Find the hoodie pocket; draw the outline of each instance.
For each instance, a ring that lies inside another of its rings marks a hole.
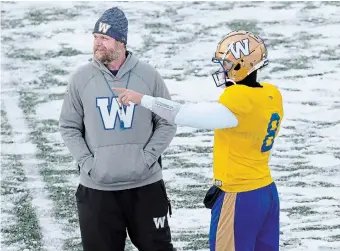
[[[149,172],[149,168],[145,161],[144,151],[141,145],[132,144],[128,145],[115,145],[99,147],[95,153],[95,161],[93,170],[91,172],[91,177],[93,181],[99,184],[129,183],[141,180],[147,177]]]

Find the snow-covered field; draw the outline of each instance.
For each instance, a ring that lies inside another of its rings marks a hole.
[[[191,102],[216,100],[221,90],[215,87],[211,74],[217,68],[210,61],[217,43],[224,34],[235,29],[246,29],[257,33],[265,39],[269,50],[270,65],[260,74],[261,79],[276,84],[282,92],[285,104],[285,117],[271,163],[273,175],[277,183],[281,199],[281,250],[288,251],[308,250],[313,251],[340,250],[340,23],[340,2],[202,2],[36,2],[1,2],[1,243],[3,251],[81,251],[81,243],[74,195],[78,180],[78,175],[72,158],[65,147],[58,131],[58,119],[68,76],[77,66],[92,56],[92,30],[97,19],[106,9],[117,5],[125,11],[129,21],[128,48],[141,59],[153,65],[160,71],[166,82],[174,100]],[[173,207],[173,215],[170,220],[175,246],[180,250],[208,250],[208,235],[210,212],[203,207],[202,201],[211,181],[212,131],[179,127],[176,137],[164,155],[164,176]],[[126,250],[135,250],[129,242]]]

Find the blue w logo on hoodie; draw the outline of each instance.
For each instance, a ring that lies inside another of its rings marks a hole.
[[[133,121],[134,117],[135,108],[136,104],[133,104],[129,106],[125,106],[120,110],[117,102],[113,101],[114,98],[111,98],[111,102],[110,103],[109,97],[100,97],[96,98],[96,105],[100,113],[105,130],[111,130],[115,129],[116,122],[117,118],[117,116],[119,120],[124,122],[124,129],[130,129],[132,126]]]

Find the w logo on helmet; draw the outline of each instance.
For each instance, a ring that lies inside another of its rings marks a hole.
[[[229,45],[229,49],[230,51],[237,60],[241,58],[241,52],[246,56],[250,55],[249,40],[247,39],[243,39],[242,41],[238,41]]]
[[[98,32],[106,33],[107,33],[107,32],[111,26],[111,25],[104,23],[100,22],[99,25],[98,30],[100,31]]]

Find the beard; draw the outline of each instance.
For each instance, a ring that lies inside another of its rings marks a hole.
[[[103,47],[100,48],[96,47],[98,48],[94,48],[94,55],[95,59],[101,62],[105,65],[107,65],[116,60],[121,56],[121,50],[117,48],[118,49],[112,49],[110,50]]]

